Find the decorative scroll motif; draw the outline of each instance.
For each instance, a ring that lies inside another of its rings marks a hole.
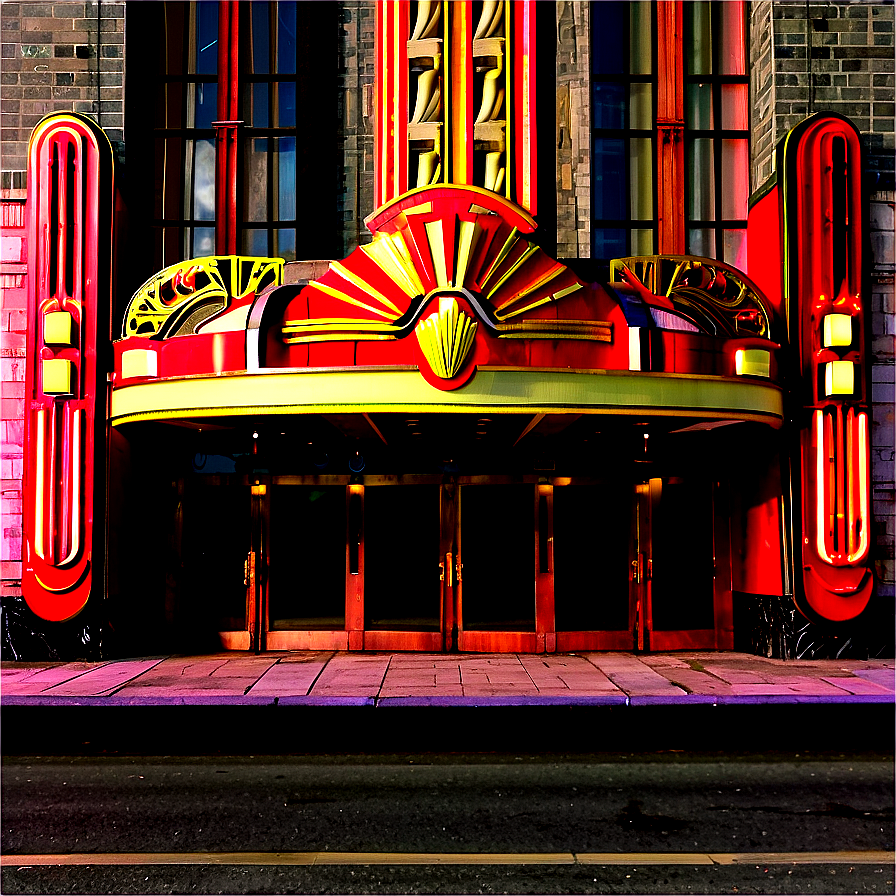
[[[507,115],[505,101],[509,86],[505,63],[505,52],[507,45],[505,38],[505,4],[499,0],[485,0],[473,37],[473,61],[476,89],[474,100],[478,98],[477,111],[473,128],[473,171],[477,172],[481,168],[484,173],[481,185],[500,194],[505,189],[506,175],[505,157],[507,138]],[[480,155],[484,156],[484,164],[478,161]]]
[[[112,151],[106,135],[91,120],[71,112],[50,115],[36,127],[29,146],[28,187],[31,216],[29,235],[29,319],[26,384],[25,436],[23,597],[39,617],[57,622],[75,616],[85,606],[94,585],[92,559],[102,541],[102,526],[94,527],[94,508],[102,505],[104,488],[102,444],[96,441],[97,419],[104,412],[105,380],[97,369],[98,340],[106,329],[111,305],[111,256],[113,176]]]
[[[445,173],[443,163],[445,131],[445,92],[443,82],[443,62],[445,50],[445,18],[442,14],[443,3],[432,0],[419,0],[413,13],[413,29],[407,42],[405,67],[413,100],[409,106],[412,110],[407,126],[408,144],[406,150],[399,148],[399,152],[408,152],[409,173],[418,188],[439,182]]]
[[[367,219],[374,238],[343,261],[331,263],[327,272],[302,290],[311,310],[307,319],[285,319],[281,332],[285,344],[337,341],[393,340],[406,337],[416,328],[425,358],[440,379],[453,379],[472,351],[479,322],[497,338],[611,340],[610,324],[605,322],[530,318],[532,312],[583,289],[583,285],[565,265],[553,259],[525,237],[534,230],[534,221],[519,207],[487,190],[453,185],[442,185],[406,194]],[[437,296],[440,302],[436,320],[417,326],[428,305]],[[454,332],[451,352],[443,348]],[[326,308],[329,313],[323,316],[313,310]]]
[[[377,126],[375,138],[375,201],[378,205],[395,199],[408,189],[446,183],[478,186],[511,198],[535,212],[533,123],[535,119],[535,53],[534,0],[498,0],[438,2],[431,0],[383,0],[377,4]]]
[[[207,323],[247,297],[252,297],[263,289],[281,283],[284,261],[280,259],[233,256],[207,256],[186,261],[167,267],[149,279],[136,291],[127,308],[122,329],[122,337],[138,336],[159,339],[196,333]]]
[[[645,303],[661,311],[665,309],[679,314],[701,331],[720,336],[754,336],[773,339],[774,315],[758,288],[742,272],[720,261],[690,256],[641,256],[613,260],[611,264],[611,285],[635,290]]]
[[[462,367],[472,345],[478,325],[474,320],[459,309],[456,299],[450,296],[443,296],[438,299],[438,310],[418,323],[415,332],[422,351],[435,375],[443,379],[452,379]]]

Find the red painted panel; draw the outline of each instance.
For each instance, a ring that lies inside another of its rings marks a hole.
[[[782,301],[783,244],[781,236],[781,219],[780,188],[776,185],[751,207],[748,215],[747,238],[747,272],[773,306],[778,315],[783,318],[784,312]]]
[[[111,271],[113,176],[111,147],[103,131],[88,119],[73,113],[56,113],[45,118],[33,131],[28,157],[29,231],[29,276],[25,427],[23,596],[33,611],[44,619],[61,622],[82,610],[94,586],[102,587],[105,384],[104,370],[98,366],[98,354],[106,345],[111,304]],[[53,388],[46,361],[62,366],[62,382]]]

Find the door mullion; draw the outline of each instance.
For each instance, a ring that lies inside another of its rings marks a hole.
[[[364,643],[364,486],[359,484],[351,484],[347,488],[346,599],[345,616],[349,650],[363,650]]]

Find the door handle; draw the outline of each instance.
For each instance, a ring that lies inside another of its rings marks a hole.
[[[254,585],[255,577],[255,551],[250,551],[244,563],[244,585],[248,587],[249,586]]]
[[[452,553],[448,551],[445,555],[445,561],[439,563],[440,573],[440,581],[445,581],[446,577],[446,569],[447,571],[447,584],[449,588],[454,584],[452,580]]]
[[[639,559],[635,559],[631,561],[631,568],[632,568],[630,580],[636,583],[640,582],[639,571]]]

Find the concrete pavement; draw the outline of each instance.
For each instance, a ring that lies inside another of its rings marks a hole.
[[[628,653],[526,654],[456,654],[366,653],[304,651],[255,654],[224,653],[202,656],[159,656],[98,662],[38,663],[3,662],[0,666],[0,702],[3,706],[74,705],[172,705],[447,706],[597,705],[620,706],[698,704],[894,704],[894,660],[836,660],[782,661],[738,653],[704,652],[637,655]]]

